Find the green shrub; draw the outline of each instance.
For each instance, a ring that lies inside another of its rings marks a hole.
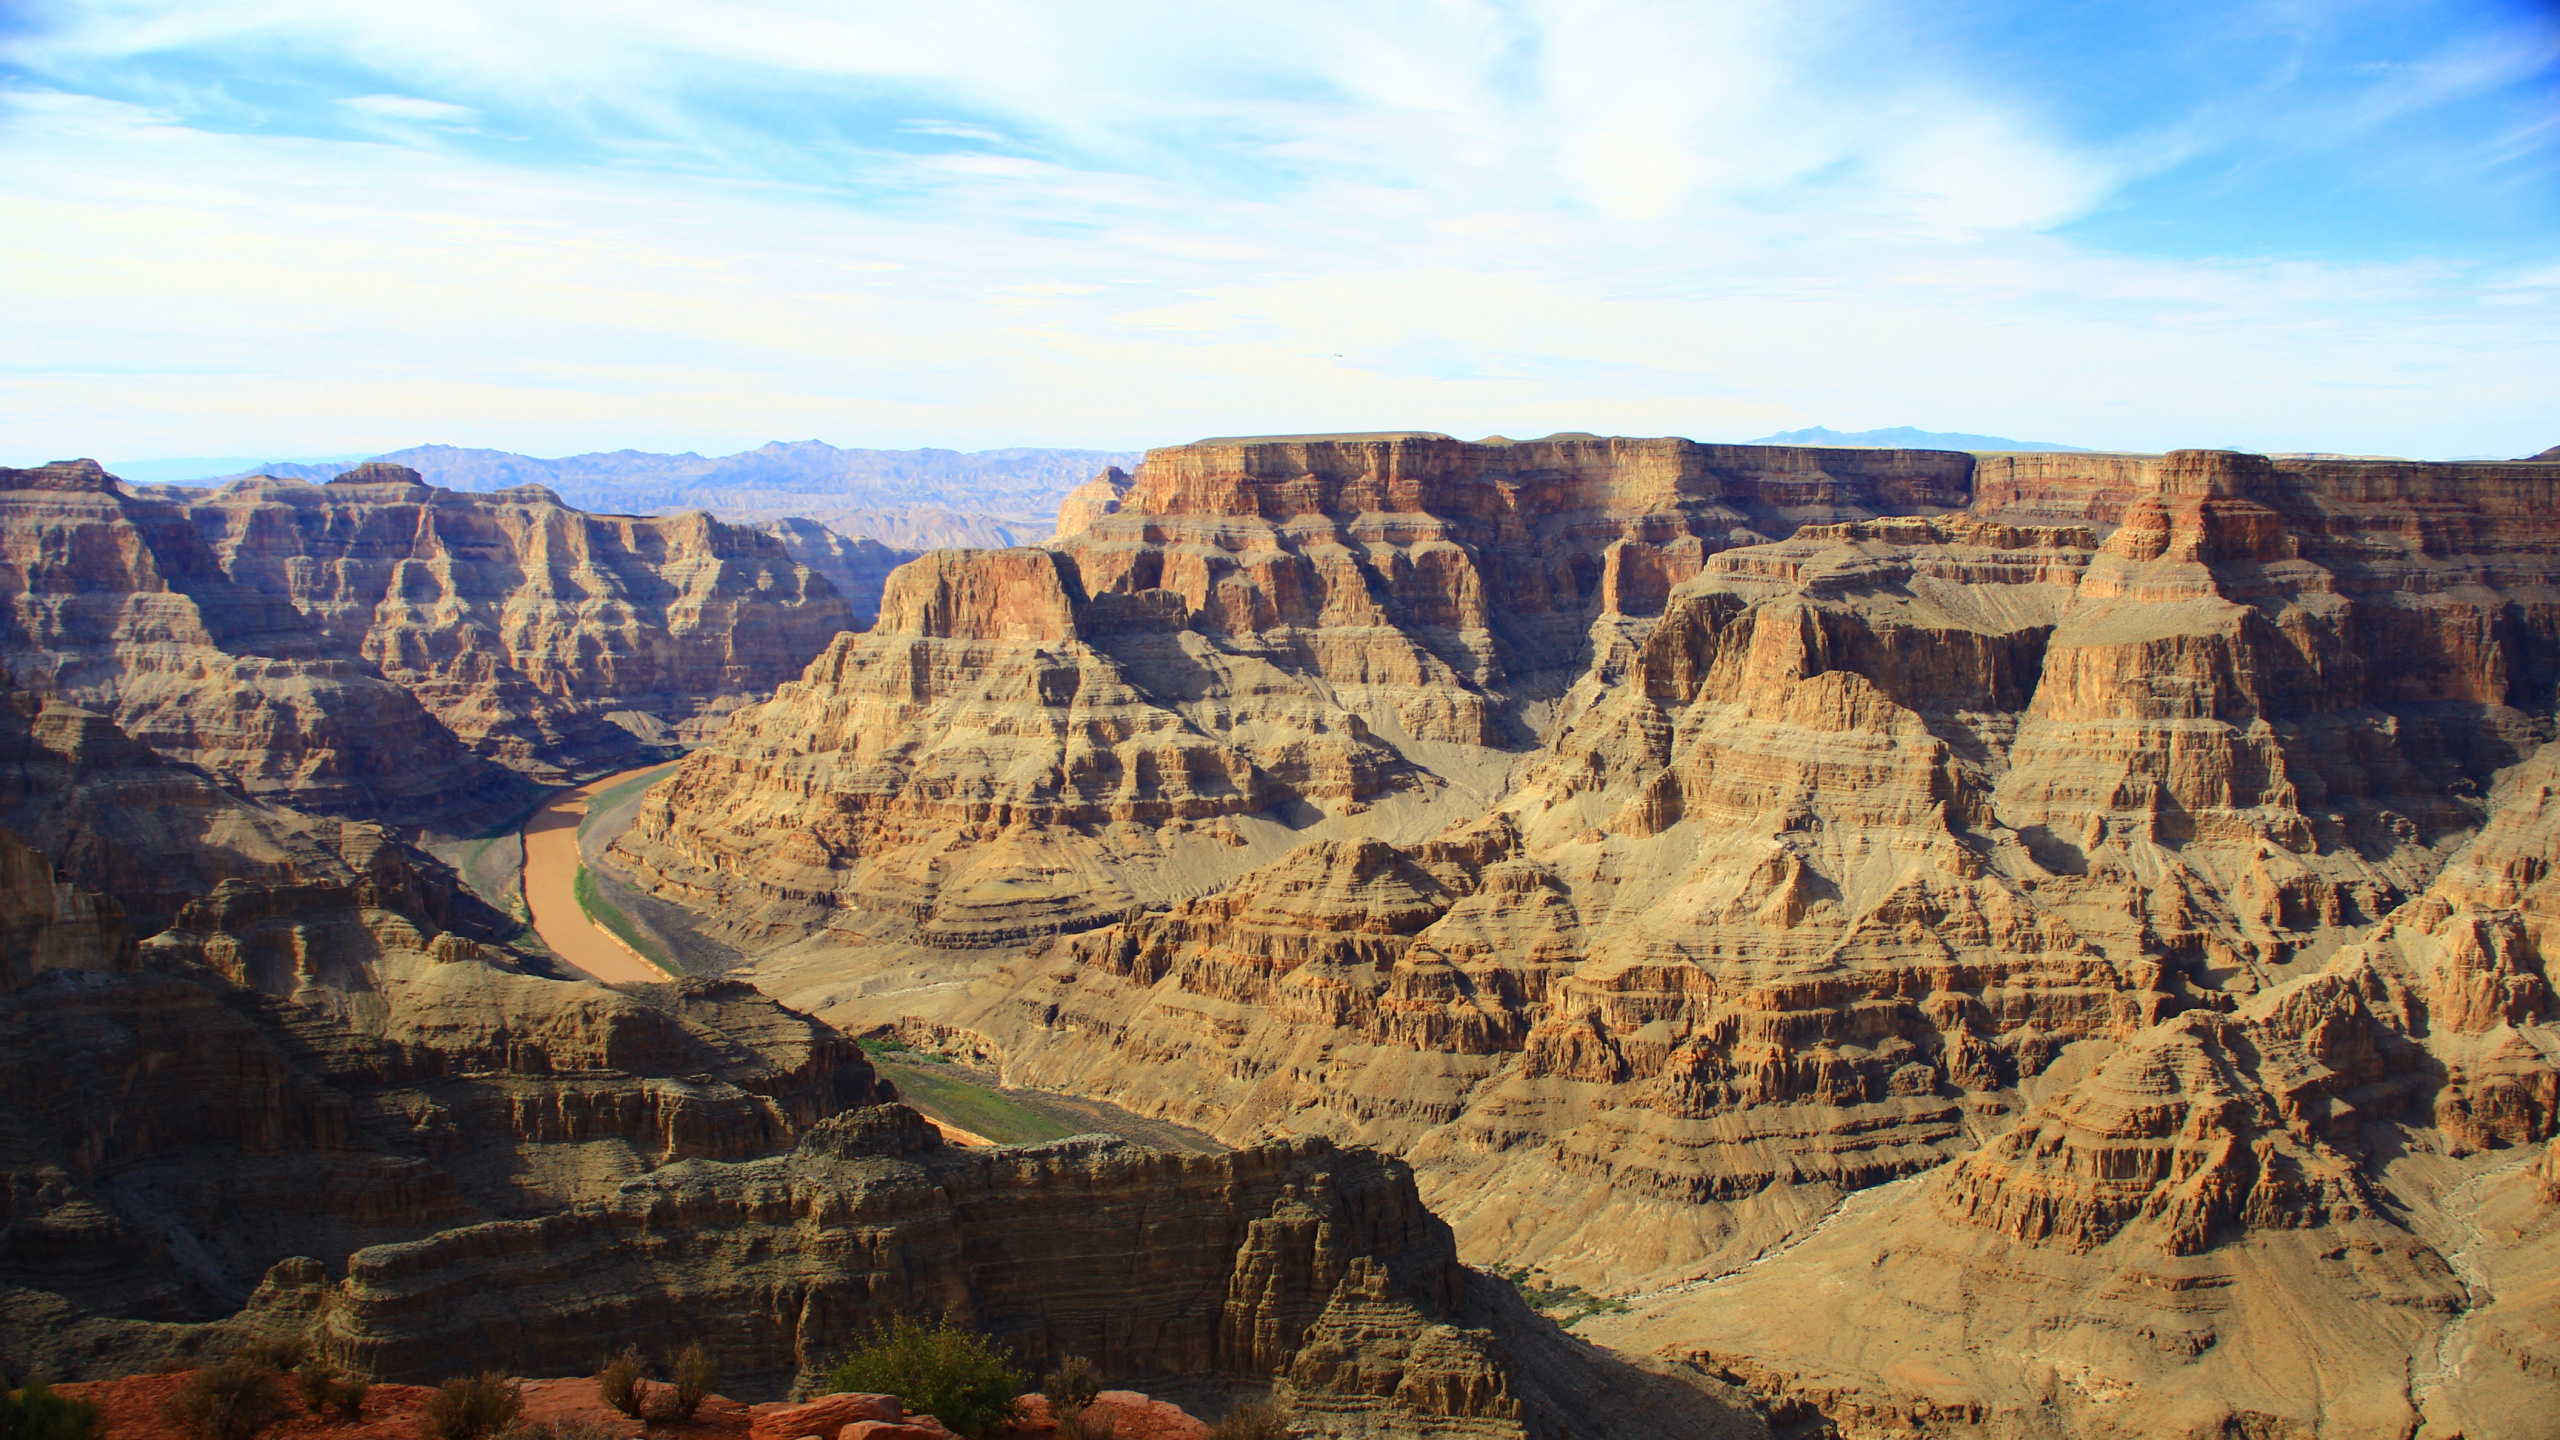
[[[1061,1359],[1044,1380],[1042,1389],[1057,1427],[1057,1440],[1112,1440],[1116,1426],[1113,1415],[1089,1409],[1102,1386],[1098,1370],[1082,1356],[1068,1356]]]
[[[1042,1388],[1053,1417],[1063,1422],[1066,1417],[1089,1406],[1102,1387],[1099,1373],[1090,1361],[1081,1356],[1070,1355],[1060,1359],[1043,1382]]]
[[[910,1410],[930,1413],[957,1434],[977,1440],[1018,1417],[1018,1395],[1027,1387],[1026,1377],[1011,1365],[1001,1348],[990,1338],[959,1326],[948,1318],[932,1321],[901,1317],[873,1327],[827,1378],[830,1393],[862,1392],[896,1395]]]
[[[674,1387],[668,1417],[680,1422],[689,1422],[701,1402],[713,1392],[719,1381],[718,1361],[699,1343],[686,1346],[674,1363]]]
[[[1283,1409],[1270,1399],[1251,1399],[1238,1404],[1209,1431],[1209,1440],[1288,1440],[1292,1432]]]
[[[246,1440],[285,1417],[289,1409],[274,1367],[242,1355],[195,1374],[167,1403],[166,1418],[200,1440]]]
[[[644,1359],[636,1347],[626,1347],[623,1351],[607,1359],[597,1374],[600,1395],[604,1402],[622,1414],[635,1419],[641,1418],[643,1395],[641,1384],[645,1368]]]
[[[24,1387],[13,1392],[0,1392],[0,1440],[96,1440],[102,1428],[98,1407],[92,1402],[67,1398],[54,1394],[41,1379],[31,1377]]]
[[[521,1414],[522,1398],[519,1387],[493,1371],[474,1376],[446,1379],[428,1402],[420,1427],[421,1440],[484,1440],[509,1426]]]

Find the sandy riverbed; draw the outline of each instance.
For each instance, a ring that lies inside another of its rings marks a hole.
[[[588,918],[576,899],[575,881],[581,862],[576,833],[592,797],[636,776],[664,767],[662,762],[610,775],[559,795],[528,819],[522,829],[524,858],[523,893],[538,933],[554,954],[591,977],[611,983],[658,982],[672,978]]]

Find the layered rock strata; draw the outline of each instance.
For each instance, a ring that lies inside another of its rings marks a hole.
[[[771,985],[1001,1061],[1010,1082],[1078,1090],[1244,1140],[1307,1131],[1402,1152],[1472,1254],[1536,1261],[1613,1290],[1688,1286],[1792,1241],[1849,1195],[1906,1176],[1910,1225],[2038,1257],[1966,1282],[1990,1313],[2024,1316],[2097,1273],[2222,1273],[2251,1308],[2342,1314],[2364,1271],[2310,1263],[2326,1246],[2378,1257],[2403,1316],[2283,1382],[2094,1348],[2087,1390],[2194,1376],[2205,1405],[2312,1426],[2322,1385],[2431,1343],[2456,1240],[2397,1219],[2552,1133],[2555,1037],[2534,907],[2560,642],[2549,467],[2284,460],[2232,454],[1951,456],[1765,451],[1567,438],[1524,446],[1364,437],[1204,444],[1153,453],[1112,509],[1045,549],[931,557],[894,575],[878,632],[844,642],[662,789],[623,853],[666,894],[729,907],[766,938],[814,937],[761,967]],[[1893,1411],[1916,1391],[1763,1326],[1750,1332],[1773,1402]],[[2378,1434],[2436,1402],[2387,1384],[2348,1407]]]
[[[842,596],[810,566],[794,560],[781,536],[719,522],[702,512],[653,517],[584,514],[537,485],[477,494],[435,488],[398,465],[365,464],[320,486],[273,478],[233,482],[188,505],[187,513],[232,581],[290,602],[334,650],[359,657],[418,698],[440,723],[478,754],[533,773],[629,763],[639,716],[676,728],[727,712],[799,672],[854,615]]]
[[[186,513],[171,504],[129,498],[94,461],[0,472],[0,649],[17,688],[111,716],[132,737],[163,756],[199,766],[249,795],[286,797],[315,808],[427,813],[490,804],[514,792],[512,775],[471,752],[410,694],[363,660],[329,644],[287,599],[232,580]]]
[[[383,1377],[582,1369],[603,1346],[710,1344],[733,1394],[771,1394],[813,1381],[870,1322],[920,1309],[992,1329],[1027,1362],[1080,1353],[1123,1375],[1283,1391],[1324,1412],[1328,1432],[1352,1436],[1759,1435],[1755,1422],[1709,1386],[1585,1356],[1457,1266],[1448,1228],[1424,1210],[1401,1163],[1311,1140],[1210,1157],[1156,1153],[1101,1136],[1029,1149],[947,1149],[841,1033],[728,980],[617,989],[547,978],[481,934],[427,860],[366,825],[292,835],[335,843],[333,877],[299,853],[285,876],[222,878],[137,946],[115,900],[71,885],[44,854],[0,834],[0,1355],[73,1378],[226,1349],[253,1335],[309,1335],[334,1362]],[[1514,1379],[1513,1338],[1568,1356],[1539,1377]],[[1565,1406],[1621,1403],[1644,1423],[1589,1423]]]
[[[798,670],[851,618],[842,598],[770,537],[691,515],[653,519],[583,516],[538,489],[466,496],[421,485],[400,467],[362,467],[323,487],[282,480],[245,481],[180,501],[139,497],[87,461],[0,472],[0,649],[16,688],[107,716],[155,754],[199,768],[240,793],[313,809],[414,824],[515,802],[537,781],[635,763],[675,729],[700,728]]]
[[[1709,1437],[1763,1434],[1752,1417],[1703,1385],[1575,1348],[1500,1288],[1459,1268],[1447,1228],[1423,1209],[1401,1164],[1316,1140],[1281,1142],[1216,1156],[1173,1155],[1102,1136],[994,1150],[946,1148],[912,1110],[891,1106],[845,1113],[810,1130],[789,1155],[731,1166],[688,1161],[623,1185],[611,1199],[537,1219],[487,1224],[360,1252],[321,1312],[318,1339],[332,1357],[388,1375],[477,1366],[575,1368],[600,1345],[670,1349],[702,1335],[716,1317],[726,1384],[752,1394],[814,1385],[851,1335],[893,1314],[940,1313],[990,1332],[1033,1369],[1074,1353],[1111,1375],[1276,1387],[1315,1434],[1373,1435]],[[1538,1353],[1534,1368],[1518,1364],[1516,1347]]]
[[[1211,884],[1275,853],[1309,823],[1360,832],[1384,823],[1427,834],[1443,799],[1478,809],[1535,729],[1520,705],[1550,703],[1574,683],[1595,643],[1615,652],[1619,624],[1651,615],[1710,552],[1792,529],[1797,519],[1961,503],[1964,456],[1768,450],[1585,438],[1473,447],[1431,435],[1208,443],[1153,453],[1118,503],[1048,549],[935,553],[893,575],[872,632],[842,638],[778,701],[740,720],[653,800],[621,849],[644,879],[759,936],[802,931],[857,914],[897,916],[937,943],[988,946],[1081,927]]]

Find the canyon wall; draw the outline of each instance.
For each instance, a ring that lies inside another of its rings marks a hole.
[[[2549,1141],[2558,1054],[2526,860],[2472,860],[2551,844],[2537,785],[2560,669],[2554,466],[2272,460],[2217,451],[2151,457],[1791,451],[1570,437],[1520,444],[1371,435],[1213,442],[1158,451],[1044,549],[930,555],[892,575],[875,632],[848,638],[686,762],[618,852],[645,879],[763,943],[757,981],[855,1025],[882,1024],[1001,1063],[1009,1081],[1086,1092],[1243,1141],[1306,1132],[1404,1154],[1471,1258],[1534,1261],[1591,1286],[1641,1295],[1690,1287],[1797,1240],[1855,1196],[1928,1194],[1928,1234],[1997,1236],[2058,1278],[1969,1274],[1986,1315],[2041,1315],[2025,1288],[2082,1284],[2095,1257],[2140,1253],[2227,1268],[2254,1314],[2348,1315],[2361,1270],[2249,1257],[2294,1231],[2389,1260],[2404,1315],[2273,1386],[2186,1356],[2136,1363],[2119,1346],[2148,1319],[2111,1319],[2083,1390],[2195,1378],[2200,1407],[2312,1425],[2321,1388],[2356,1391],[2335,1433],[2395,1434],[2460,1387],[2411,1390],[2411,1356],[2439,1341],[2456,1239],[2400,1220]],[[1782,1325],[1752,1330],[1753,1379],[1779,1402],[1894,1408],[1908,1391]],[[2228,1329],[2235,1356],[2272,1341],[2264,1319]],[[1955,1429],[2027,1392],[1957,1403]],[[2378,1391],[2345,1377],[2397,1355]]]
[[[1466,1272],[1402,1163],[1314,1138],[1207,1156],[1165,1155],[1102,1136],[1031,1148],[955,1151],[878,1076],[849,1036],[730,979],[618,988],[558,979],[504,943],[515,927],[381,827],[246,801],[142,747],[105,716],[12,690],[0,696],[0,796],[52,853],[0,828],[0,1357],[73,1379],[224,1352],[257,1335],[309,1335],[331,1360],[381,1377],[429,1380],[475,1369],[573,1375],[621,1344],[711,1346],[730,1394],[760,1399],[811,1385],[869,1323],[924,1310],[992,1331],[1027,1365],[1082,1353],[1115,1378],[1283,1394],[1342,1436],[1748,1436],[1765,1434],[1735,1391],[1577,1348],[1493,1281]]]
[[[623,728],[693,732],[800,671],[853,616],[844,598],[810,567],[792,560],[781,538],[694,512],[655,517],[596,515],[574,510],[537,485],[472,495],[428,486],[400,466],[364,465],[319,487],[282,479],[227,484],[186,509],[233,583],[288,600],[332,648],[358,656],[413,695],[472,751],[529,774],[608,766],[641,754]]]
[[[584,516],[537,489],[469,496],[425,486],[399,467],[362,467],[324,486],[277,480],[244,481],[181,504],[131,495],[91,461],[0,472],[0,645],[15,688],[107,716],[153,753],[199,768],[245,795],[408,824],[517,803],[538,783],[638,762],[800,670],[851,617],[830,584],[789,559],[778,539],[692,515],[653,519]]]

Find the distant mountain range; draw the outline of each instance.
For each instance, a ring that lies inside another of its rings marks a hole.
[[[1835,447],[1979,451],[2087,453],[2087,448],[2040,441],[2027,441],[1963,432],[1933,432],[1905,426],[1854,432],[1840,432],[1817,426],[1765,436],[1745,443],[1767,445],[1831,446]]]
[[[488,491],[526,484],[541,484],[578,509],[605,513],[650,514],[697,507],[745,523],[805,516],[845,535],[866,536],[901,550],[1036,543],[1050,534],[1064,493],[1110,466],[1134,467],[1140,453],[1018,447],[985,451],[848,449],[813,441],[775,443],[723,457],[619,450],[548,459],[498,450],[425,445],[364,457],[416,468],[429,483],[463,491]],[[218,474],[185,477],[145,474],[125,477],[143,483],[214,483],[261,474],[324,482],[348,467],[344,460],[313,463],[265,462]]]
[[[297,461],[262,460],[254,456],[184,457],[104,462],[107,471],[131,483],[141,485],[166,484],[202,484],[219,477],[229,477],[276,465],[294,464],[314,467],[357,463],[371,456],[365,452],[339,455],[306,456]]]

